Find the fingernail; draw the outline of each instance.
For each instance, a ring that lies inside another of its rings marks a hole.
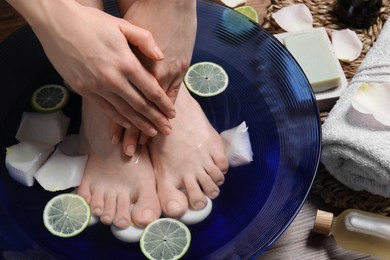
[[[127,122],[123,123],[123,125],[122,126],[127,129],[131,128],[133,126],[129,123],[125,123]]]
[[[142,134],[139,140],[138,144],[143,145],[145,145],[149,139],[149,137],[143,134]]]
[[[168,117],[169,119],[173,119],[176,115],[176,113],[173,109],[173,111],[171,111],[168,113]]]
[[[165,135],[169,135],[170,134],[172,129],[170,128],[172,127],[166,126],[164,128],[163,126],[162,133]]]
[[[178,213],[181,209],[181,208],[178,202],[177,202],[173,200],[171,201],[169,201],[167,205],[167,211],[168,211],[167,213],[171,215],[171,214],[174,215]]]
[[[118,144],[119,142],[119,137],[117,135],[113,135],[112,140],[112,144]]]
[[[142,214],[142,219],[145,221],[150,221],[154,219],[154,212],[152,210],[148,209],[147,209],[143,211]]]
[[[148,131],[148,136],[153,137],[156,135],[157,135],[158,131],[155,129],[154,128],[150,128]]]
[[[164,55],[160,48],[157,46],[155,46],[154,50],[157,55],[160,59],[163,59],[164,57]]]
[[[136,149],[134,145],[128,145],[126,149],[126,155],[131,156],[132,156],[136,153],[135,152]]]

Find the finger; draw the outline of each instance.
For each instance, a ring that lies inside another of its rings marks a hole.
[[[112,144],[119,144],[121,141],[124,134],[124,128],[120,125],[113,121],[111,121],[110,126],[110,136]]]
[[[138,143],[141,145],[145,145],[148,141],[148,140],[151,138],[145,135],[146,134],[141,133],[141,135],[140,135]]]
[[[118,87],[117,89],[123,91],[117,94],[120,96],[128,103],[132,105],[134,109],[141,113],[144,107],[146,101],[145,99],[154,104],[166,117],[171,119],[175,117],[176,112],[173,104],[157,81],[155,77],[148,71],[145,68],[136,58],[133,53],[129,52],[129,55],[133,56],[133,62],[129,63],[125,68],[124,73],[128,76],[127,83],[125,83],[125,78],[121,77],[120,82],[118,80]],[[134,87],[143,95],[143,98],[134,99],[135,95],[131,92],[130,87],[128,82],[131,82]]]
[[[134,156],[135,153],[137,148],[138,138],[140,134],[140,130],[134,127],[132,127],[130,128],[125,130],[123,138],[123,150],[126,155],[130,156]]]
[[[114,105],[115,109],[133,123],[136,127],[149,136],[154,136],[157,132],[161,132],[162,134],[167,135],[170,133],[172,128],[168,119],[153,103],[148,100],[136,89],[127,80],[123,80],[123,82],[118,84],[128,89],[128,93],[131,99],[129,100],[124,99],[123,95],[118,95],[114,93],[109,92],[105,94],[107,101]],[[172,106],[173,106],[172,102],[168,99]],[[146,119],[148,124],[145,124],[145,119]],[[148,131],[147,127],[150,128]],[[163,92],[165,96],[167,95]]]
[[[94,94],[93,94],[88,97],[87,98],[93,102],[96,102],[98,105],[111,119],[113,121],[125,128],[129,128],[131,125],[131,121],[129,120],[125,117],[120,114],[110,102],[98,95]]]
[[[162,113],[157,110],[151,103],[147,103],[142,114],[137,111],[130,106],[120,97],[113,93],[107,93],[105,97],[109,103],[113,104],[116,111],[125,117],[125,118],[131,122],[124,128],[128,129],[134,126],[140,130],[148,136],[152,137],[156,135],[159,131],[163,134],[169,134],[171,130],[171,127],[169,122]],[[143,115],[149,115],[150,120],[146,117]],[[154,124],[150,122],[155,122]]]
[[[157,61],[163,59],[164,55],[160,48],[157,45],[152,35],[149,31],[142,28],[136,26],[128,22],[123,20],[123,21],[120,27],[121,31],[128,41],[128,42],[137,47],[141,50],[143,54],[149,58]]]

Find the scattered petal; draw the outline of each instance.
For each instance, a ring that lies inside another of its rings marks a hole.
[[[58,148],[56,150],[35,174],[35,178],[40,185],[46,190],[54,192],[78,186],[80,184],[84,171],[88,157],[87,155],[81,156],[69,156],[62,153]]]
[[[359,57],[363,48],[363,44],[355,32],[349,29],[342,30],[334,30],[331,35],[333,48],[338,59],[347,62],[353,61]]]
[[[37,171],[47,159],[54,150],[54,146],[47,145],[36,143],[24,142],[26,143],[19,143],[6,148],[6,156],[5,161],[8,172],[11,177],[20,183],[26,186],[33,186],[34,182],[34,175]]]
[[[223,131],[220,135],[223,141],[225,150],[229,163],[229,165],[233,167],[238,166],[249,164],[253,161],[253,154],[249,136],[248,128],[244,120],[239,126]]]
[[[384,125],[390,126],[390,83],[363,83],[359,88],[355,94],[352,98],[352,106],[358,111],[365,114],[372,114],[375,119]]]
[[[16,134],[16,139],[20,142],[28,142],[41,143],[51,145],[56,145],[65,138],[69,123],[70,123],[70,118],[65,115],[62,111],[53,113],[47,114],[31,112],[24,112],[22,118],[20,125]]]
[[[213,0],[216,2],[224,5],[231,8],[234,8],[238,6],[244,5],[246,2],[246,0]]]
[[[304,4],[292,4],[294,5],[287,6],[272,14],[272,16],[276,23],[283,29],[288,32],[295,32],[299,31],[306,30],[313,28],[313,18],[308,7]]]

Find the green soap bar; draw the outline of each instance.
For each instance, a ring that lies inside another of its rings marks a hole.
[[[340,74],[329,47],[327,36],[319,31],[287,36],[284,39],[284,44],[302,68],[312,87],[314,92],[322,92],[337,87],[340,81]]]

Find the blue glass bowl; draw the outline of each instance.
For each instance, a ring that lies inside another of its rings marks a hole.
[[[285,231],[300,209],[311,187],[319,162],[321,129],[314,95],[306,78],[293,58],[276,39],[259,26],[235,11],[207,1],[198,1],[198,29],[193,62],[212,61],[219,64],[226,69],[230,80],[227,90],[218,96],[207,98],[196,97],[214,127],[220,131],[236,126],[243,121],[247,122],[255,160],[249,165],[231,168],[221,189],[221,195],[214,201],[211,215],[201,223],[190,226],[193,241],[185,259],[245,259],[260,255]],[[10,178],[4,166],[5,147],[16,143],[15,134],[23,111],[30,110],[29,99],[33,90],[40,85],[50,83],[62,83],[62,79],[52,67],[31,30],[27,27],[16,32],[0,45],[0,73],[1,77],[0,100],[0,143],[1,147],[0,182],[0,250],[6,257],[21,254],[28,256],[47,256],[63,259],[144,259],[138,245],[123,243],[114,238],[108,226],[98,224],[89,228],[80,235],[69,239],[58,238],[46,231],[42,219],[42,211],[47,201],[56,194],[45,191],[37,183],[32,187],[24,187]],[[73,93],[64,112],[72,118],[69,133],[77,132],[80,120],[80,98]]]

